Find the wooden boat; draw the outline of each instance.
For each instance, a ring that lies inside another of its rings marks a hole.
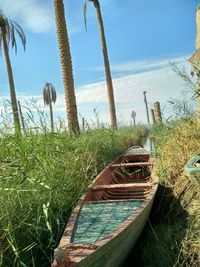
[[[58,246],[54,253],[53,267],[70,267],[74,266],[81,267],[114,267],[121,266],[138,238],[144,227],[150,212],[156,192],[158,184],[158,179],[153,170],[153,160],[149,153],[141,147],[132,147],[120,156],[101,172],[89,187],[86,193],[81,198],[71,215],[66,228]]]
[[[192,156],[185,166],[185,172],[187,176],[188,176],[191,181],[199,186],[200,182],[200,154],[195,154],[197,155]]]

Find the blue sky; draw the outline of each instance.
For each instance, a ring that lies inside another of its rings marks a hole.
[[[175,61],[189,69],[190,67],[186,60],[195,50],[196,27],[195,18],[196,7],[199,1],[187,0],[124,0],[100,0],[112,73],[113,77],[118,119],[124,122],[130,121],[131,110],[135,110],[137,114],[136,120],[146,122],[142,91],[147,91],[150,108],[156,100],[161,101],[162,107],[166,107],[169,98],[181,98],[185,89],[184,84],[171,69],[169,62]],[[24,54],[21,44],[18,41],[18,53],[10,52],[17,94],[20,100],[27,99],[31,96],[36,96],[40,105],[43,107],[42,100],[42,90],[46,81],[51,82],[56,88],[58,95],[58,100],[54,108],[57,115],[65,117],[65,107],[58,47],[56,35],[54,16],[53,1],[25,0],[0,0],[0,8],[12,19],[19,23],[25,31],[27,39],[27,46]],[[108,121],[108,115],[107,98],[102,54],[98,27],[95,10],[92,3],[88,2],[88,10],[87,14],[88,30],[86,34],[84,27],[83,14],[83,0],[64,0],[70,41],[78,106],[78,111],[88,119],[93,118],[93,109],[97,107],[100,118],[104,122]],[[0,59],[1,78],[0,83],[0,97],[9,97],[8,81],[3,53]],[[166,117],[169,114],[166,108]]]

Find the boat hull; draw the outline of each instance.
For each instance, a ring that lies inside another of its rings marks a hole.
[[[147,221],[151,210],[158,185],[158,178],[153,167],[153,159],[147,151],[142,148],[132,147],[106,167],[96,178],[88,188],[87,192],[83,195],[71,215],[59,245],[54,253],[54,259],[52,267],[120,267],[124,262],[131,251],[142,231]],[[90,205],[100,205],[94,208]],[[141,203],[135,206],[134,202]],[[127,204],[131,202],[131,205]]]
[[[126,229],[125,229],[119,234],[103,246],[99,248],[89,256],[77,264],[75,265],[78,267],[118,267],[122,266],[125,261],[127,257],[130,253],[139,237],[146,223],[150,213],[152,207],[153,201],[153,197],[152,199],[137,217],[130,223]]]

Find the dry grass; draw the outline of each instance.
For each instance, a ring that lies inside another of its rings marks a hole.
[[[170,127],[161,126],[156,131],[155,137],[157,142],[158,161],[157,162],[159,169],[159,174],[164,184],[173,188],[173,196],[180,205],[175,208],[174,212],[179,216],[179,208],[183,209],[187,211],[187,228],[181,243],[179,255],[176,266],[196,266],[200,267],[200,184],[199,187],[192,183],[184,173],[184,166],[191,156],[199,152],[200,148],[200,117],[195,117],[191,119],[183,120],[177,122]]]

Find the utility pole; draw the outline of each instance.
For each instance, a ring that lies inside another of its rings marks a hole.
[[[144,96],[144,101],[146,109],[146,112],[148,125],[150,125],[150,121],[149,116],[148,106],[146,94],[146,91],[143,92]]]

